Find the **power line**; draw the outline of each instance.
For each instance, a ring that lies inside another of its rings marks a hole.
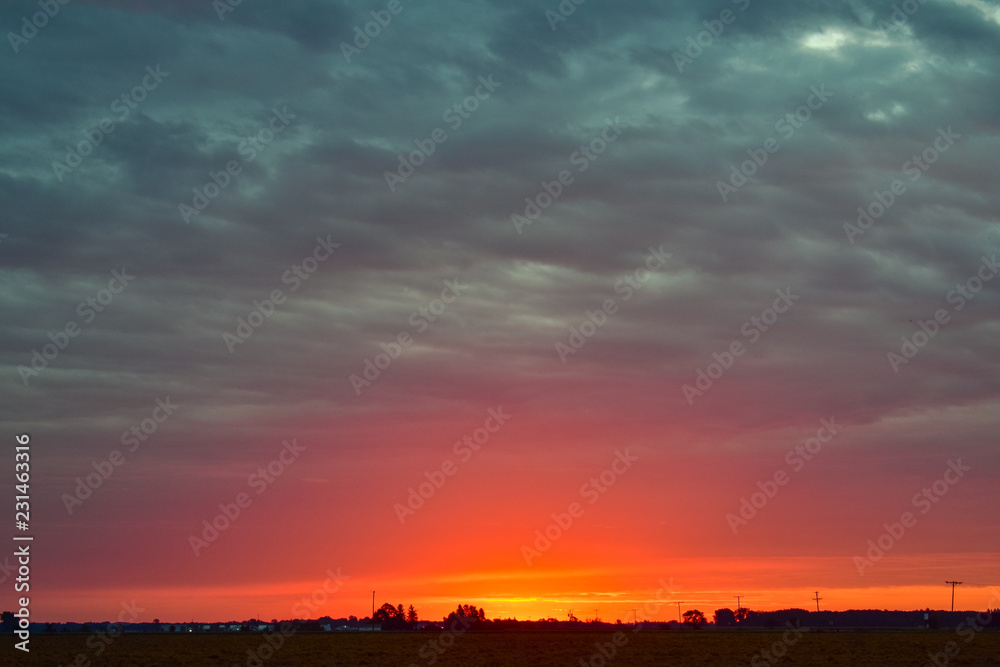
[[[946,581],[945,583],[952,586],[952,592],[951,611],[954,612],[954,603],[955,587],[964,583],[960,581]]]

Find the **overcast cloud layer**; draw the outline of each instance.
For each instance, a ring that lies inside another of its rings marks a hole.
[[[109,590],[107,609],[139,586],[155,611],[182,588],[321,580],[326,568],[343,567],[364,592],[378,576],[417,581],[456,551],[489,570],[525,571],[558,564],[613,572],[663,559],[730,556],[815,558],[829,588],[941,585],[927,558],[963,564],[969,582],[990,583],[1000,545],[992,503],[1000,478],[996,439],[1000,378],[997,177],[1000,152],[1000,8],[995,2],[930,0],[906,16],[885,0],[584,3],[564,18],[557,2],[409,2],[366,43],[357,36],[388,3],[245,1],[223,14],[210,2],[77,2],[63,5],[31,39],[6,38],[0,64],[0,198],[0,298],[5,434],[31,433],[40,614],[54,621],[86,613],[81,591]],[[559,543],[528,567],[520,548],[626,447],[639,459]],[[197,554],[188,539],[294,438],[306,448],[218,540]],[[860,577],[852,558],[909,508],[920,521],[885,560]],[[792,479],[758,516],[734,530],[727,516],[780,468]],[[426,505],[401,522],[396,506],[448,457],[460,468]],[[909,500],[959,459],[971,468],[925,516]],[[451,447],[500,407],[512,417],[466,462]],[[817,432],[823,418],[840,425],[835,437],[798,472],[784,456]],[[65,496],[117,448],[126,461],[80,505]],[[132,452],[121,436],[168,399],[178,407]],[[0,7],[0,26],[18,36],[38,4],[12,1]],[[225,602],[206,616],[251,615],[241,601]],[[400,161],[433,144],[410,174]],[[496,590],[485,584],[458,594],[488,596]],[[284,617],[280,599],[261,615]]]

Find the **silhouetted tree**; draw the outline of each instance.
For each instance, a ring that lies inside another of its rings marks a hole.
[[[381,623],[384,629],[394,630],[407,629],[407,622],[406,615],[403,609],[403,605],[399,604],[395,607],[388,603],[384,603],[380,608],[375,611],[374,618],[375,621]]]
[[[721,609],[717,609],[714,613],[714,621],[716,626],[721,627],[731,627],[736,625],[736,617],[733,611],[728,608],[723,608]]]
[[[385,603],[374,612],[374,620],[377,622],[385,623],[397,617],[397,609],[388,603]]]
[[[407,622],[412,623],[418,622],[418,616],[417,611],[411,603],[407,610],[406,618]]]
[[[683,622],[685,625],[689,625],[696,629],[703,625],[707,622],[703,613],[698,610],[690,610],[683,613]]]
[[[444,619],[447,622],[457,619],[466,619],[474,621],[485,621],[486,619],[484,609],[478,609],[473,605],[463,605],[459,604],[455,611],[450,613],[448,617]]]

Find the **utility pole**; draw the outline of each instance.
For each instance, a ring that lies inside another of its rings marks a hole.
[[[819,598],[818,591],[815,592],[815,597],[813,598],[816,602],[816,607],[818,613],[820,611],[819,606],[819,601],[823,598]]]
[[[681,609],[680,605],[683,604],[683,601],[679,601],[677,602],[678,610],[678,623],[682,622],[681,613]]]
[[[952,586],[952,592],[951,611],[954,612],[954,602],[955,586],[962,584],[964,582],[958,581],[946,581],[945,583]]]

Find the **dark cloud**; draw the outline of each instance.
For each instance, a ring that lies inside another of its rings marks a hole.
[[[341,46],[385,4],[246,2],[219,20],[210,2],[73,2],[20,48],[0,56],[0,74],[9,92],[0,101],[0,191],[5,213],[0,231],[3,402],[25,428],[49,436],[58,474],[40,483],[53,513],[64,486],[167,393],[185,405],[154,456],[165,465],[148,503],[164,502],[180,486],[211,496],[212,475],[192,474],[201,461],[256,461],[278,435],[300,429],[352,434],[327,452],[339,458],[368,446],[394,451],[365,422],[468,415],[500,400],[567,430],[611,423],[638,439],[652,429],[713,452],[719,431],[761,434],[808,423],[832,412],[860,431],[888,421],[900,424],[892,437],[905,442],[909,418],[964,410],[978,418],[925,431],[979,453],[985,467],[998,388],[996,333],[999,278],[955,310],[947,296],[1000,250],[996,217],[998,20],[995,6],[976,1],[926,3],[902,26],[878,30],[894,9],[891,2],[670,3],[582,4],[553,31],[545,14],[558,2],[410,3],[347,62]],[[802,297],[693,408],[680,391],[723,350],[788,287]],[[885,357],[939,308],[948,308],[952,321],[897,374]],[[359,397],[348,379],[403,331],[417,340]],[[554,348],[610,297],[621,309],[564,365]],[[70,320],[83,331],[26,386],[18,371]],[[278,288],[288,298],[231,354],[223,338]],[[384,177],[439,127],[448,137],[391,193]],[[844,228],[896,180],[907,188],[852,244]],[[89,323],[77,310],[125,266],[136,279]],[[718,188],[770,138],[781,146],[725,202]],[[115,128],[61,179],[53,168],[106,117]],[[544,194],[564,169],[574,180],[519,233],[510,219]],[[112,105],[158,65],[170,74],[119,120]],[[949,126],[962,136],[913,180],[904,169]],[[626,300],[621,285],[661,245],[673,257]],[[725,9],[736,17],[680,69],[675,58]],[[490,76],[501,84],[454,128],[445,117]],[[287,272],[311,258],[320,238],[341,246],[295,288]],[[834,94],[786,133],[777,128],[822,85]],[[454,278],[468,287],[434,320],[420,314]],[[906,458],[906,447],[871,430],[855,446]],[[582,162],[582,151],[600,136],[607,119],[622,121],[622,135]],[[14,31],[37,5],[25,1],[0,8],[0,24]],[[270,134],[271,118],[286,109],[294,116],[282,131]],[[233,160],[241,169],[219,188],[211,181]],[[182,209],[199,197],[208,204],[186,223]]]

